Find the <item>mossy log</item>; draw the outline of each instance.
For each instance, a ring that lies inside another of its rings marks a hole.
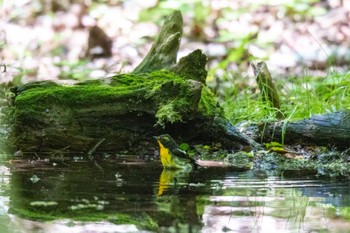
[[[315,115],[307,119],[293,122],[284,121],[270,122],[263,124],[259,124],[257,132],[255,136],[256,140],[266,142],[274,141],[289,144],[313,145],[335,147],[338,149],[346,149],[350,148],[350,111],[345,110],[327,114]]]
[[[23,86],[12,88],[15,95],[12,127],[9,142],[22,151],[37,152],[51,152],[57,150],[76,152],[86,152],[90,150],[114,152],[125,150],[132,151],[140,145],[144,145],[152,140],[151,136],[166,132],[179,140],[198,143],[220,142],[227,148],[233,148],[247,145],[257,147],[257,143],[237,131],[224,116],[223,111],[212,92],[207,88],[205,81],[207,73],[205,67],[207,58],[200,50],[196,50],[176,63],[176,58],[182,33],[182,17],[180,11],[174,11],[165,21],[160,33],[149,53],[137,68],[131,73],[118,75],[100,80],[89,81],[72,85],[62,85],[49,81],[30,83]]]

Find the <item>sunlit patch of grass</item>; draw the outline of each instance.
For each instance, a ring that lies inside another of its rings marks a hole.
[[[275,119],[276,114],[278,110],[272,107],[269,103],[263,102],[256,89],[256,87],[246,84],[241,80],[236,81],[230,77],[227,82],[232,82],[230,86],[220,90],[221,94],[222,104],[225,111],[227,117],[234,123],[238,123],[244,121],[250,121],[271,120]],[[229,77],[233,75],[228,75]]]
[[[305,75],[301,77],[291,77],[286,80],[281,80],[275,84],[280,87],[282,100],[281,111],[286,119],[291,120],[295,120],[307,118],[315,114],[320,114],[349,109],[350,103],[350,72],[342,73],[333,72],[324,77],[315,77]],[[234,83],[229,89],[225,90],[225,94],[223,98],[223,106],[226,112],[227,117],[234,123],[248,120],[249,121],[274,120],[276,115],[277,109],[273,108],[267,103],[263,102],[259,96],[259,92],[250,87],[241,88]]]
[[[350,81],[347,80],[350,78],[350,73],[330,73],[328,76],[323,78],[306,76],[289,80],[291,85],[283,87],[285,88],[284,100],[282,106],[282,111],[288,115],[295,108],[297,108],[292,119],[300,119],[309,117],[314,114],[319,114],[347,109],[350,103],[350,95],[348,91],[350,87]]]

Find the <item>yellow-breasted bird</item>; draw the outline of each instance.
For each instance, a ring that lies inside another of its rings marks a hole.
[[[173,169],[193,169],[191,168],[197,169],[198,165],[194,159],[188,156],[188,154],[184,151],[180,149],[178,145],[171,136],[167,134],[163,134],[163,135],[153,137],[157,140],[157,141],[160,147],[160,157],[162,164],[164,168]]]

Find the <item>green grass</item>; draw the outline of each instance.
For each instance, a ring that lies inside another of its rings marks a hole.
[[[349,109],[350,103],[350,72],[342,73],[335,73],[330,73],[325,77],[315,77],[309,76],[295,77],[291,77],[287,79],[275,81],[279,88],[282,102],[281,107],[285,119],[291,120],[295,120],[307,118],[315,114],[320,114]],[[223,106],[227,116],[234,124],[243,121],[251,121],[274,120],[276,115],[277,109],[272,108],[269,104],[262,101],[259,95],[259,91],[251,87],[240,88],[237,84],[224,91],[223,100]]]
[[[347,109],[350,105],[349,91],[350,85],[349,79],[350,77],[350,73],[346,73],[342,74],[338,73],[331,73],[326,77],[322,78],[314,77],[303,77],[295,79],[290,89],[286,89],[284,98],[283,110],[288,116],[295,107],[297,108],[292,119],[298,119],[310,117],[312,114],[331,112]]]

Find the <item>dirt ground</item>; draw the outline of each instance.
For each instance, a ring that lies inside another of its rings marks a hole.
[[[345,0],[301,1],[297,0],[253,1],[208,0],[188,2],[180,1],[138,1],[134,0],[124,1],[111,0],[98,3],[90,0],[68,1],[15,0],[17,1],[1,1],[0,16],[0,83],[18,84],[38,80],[76,80],[81,81],[92,78],[102,78],[120,72],[128,72],[133,70],[147,53],[161,25],[165,15],[173,9],[181,9],[184,17],[184,36],[179,54],[181,57],[198,48],[203,50],[209,57],[208,69],[215,69],[218,76],[224,72],[235,72],[252,77],[252,72],[248,62],[244,63],[249,55],[265,60],[272,72],[281,76],[306,75],[324,75],[331,69],[342,72],[347,71],[350,58],[350,1]],[[223,67],[221,61],[228,60]],[[242,50],[241,54],[234,52]]]

